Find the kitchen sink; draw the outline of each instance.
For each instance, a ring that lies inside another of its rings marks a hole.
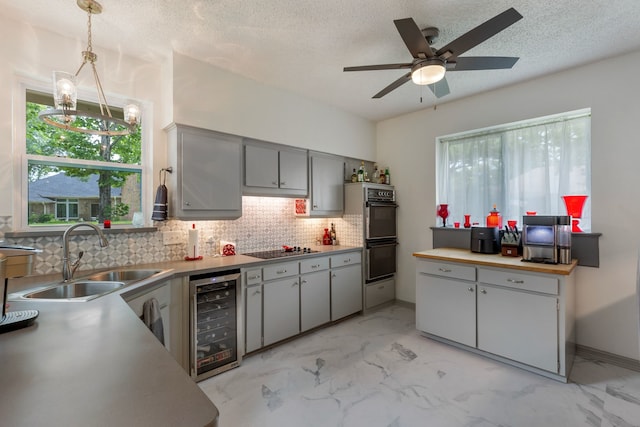
[[[90,281],[97,281],[101,282],[104,281],[127,282],[133,282],[142,280],[152,276],[162,271],[163,270],[137,269],[129,269],[125,270],[113,270],[97,273],[87,277],[83,280]]]
[[[81,301],[85,301],[99,297],[123,287],[126,283],[119,281],[105,281],[79,280],[73,282],[60,284],[46,288],[37,290],[23,295],[22,297],[28,299],[45,299],[58,300],[69,299]]]

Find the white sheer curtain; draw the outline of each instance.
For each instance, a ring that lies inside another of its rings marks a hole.
[[[590,144],[590,110],[576,112],[506,125],[462,134],[439,138],[437,158],[437,203],[448,203],[450,211],[449,225],[455,221],[463,222],[463,214],[471,214],[471,220],[483,226],[490,210],[495,205],[505,220],[514,219],[520,224],[527,211],[534,211],[542,215],[566,215],[567,211],[562,199],[562,195],[591,195]],[[580,223],[582,231],[591,231],[590,200],[589,196],[585,205]]]

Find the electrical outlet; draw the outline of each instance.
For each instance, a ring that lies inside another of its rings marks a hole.
[[[163,241],[164,246],[168,245],[172,245],[184,243],[182,237],[181,233],[178,231],[168,231],[162,233]]]

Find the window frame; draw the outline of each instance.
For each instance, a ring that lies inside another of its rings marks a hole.
[[[17,76],[12,98],[13,145],[12,150],[13,154],[13,231],[40,231],[59,230],[67,225],[30,226],[28,222],[28,164],[29,160],[62,166],[69,165],[92,168],[98,167],[105,169],[105,163],[89,160],[62,158],[56,158],[54,162],[51,157],[46,156],[26,155],[26,107],[27,91],[35,91],[45,93],[52,93],[51,82],[23,76]],[[141,165],[135,165],[114,163],[114,169],[135,172],[139,172],[141,176],[141,208],[146,225],[151,225],[151,210],[150,206],[153,178],[152,109],[150,102],[119,95],[107,94],[110,106],[122,107],[133,100],[141,106],[142,113],[141,130]],[[78,87],[78,100],[95,103],[99,102],[95,91],[84,87]],[[124,228],[133,227],[124,224]]]
[[[442,171],[443,164],[449,162],[444,142],[454,142],[473,138],[500,135],[501,139],[504,133],[562,121],[577,119],[583,117],[588,117],[591,127],[592,117],[592,108],[583,108],[575,110],[506,123],[496,125],[478,129],[474,129],[457,133],[446,135],[436,137],[436,203],[448,203],[448,196],[442,193],[443,186],[446,186],[447,178]],[[589,152],[588,179],[589,181],[587,185],[590,199],[592,195],[592,188],[591,183],[592,177],[591,162],[592,132],[589,130]],[[588,207],[587,220],[587,229],[591,229],[591,211]],[[509,194],[505,188],[500,196],[505,200]],[[480,225],[484,225],[483,217],[477,218],[473,216],[474,221],[479,220]],[[554,215],[566,215],[565,209],[561,209]],[[498,204],[498,210],[502,209],[497,199],[492,202]],[[504,167],[501,167],[500,173],[504,173]],[[517,218],[519,226],[521,218]],[[487,215],[490,209],[485,209]],[[525,215],[524,209],[521,215]]]

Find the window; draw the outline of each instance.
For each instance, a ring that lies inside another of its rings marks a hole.
[[[134,212],[142,211],[143,177],[145,173],[143,166],[142,132],[124,136],[99,136],[70,132],[50,126],[38,119],[38,113],[53,103],[52,95],[25,86],[25,127],[24,156],[26,173],[21,177],[26,203],[22,207],[22,224],[30,227],[63,224],[85,221],[101,221],[109,218],[113,224],[130,224]],[[83,109],[98,108],[96,104],[79,101]],[[109,106],[113,115],[118,114],[118,108]]]
[[[531,211],[546,215],[568,215],[562,195],[590,195],[591,187],[590,152],[590,109],[573,112],[437,138],[437,203],[449,203],[451,218],[462,218],[464,214],[471,214],[472,221],[484,226],[486,217],[495,204],[505,220],[514,218],[520,225],[522,216]],[[590,230],[590,203],[588,197],[580,224],[584,231]]]

